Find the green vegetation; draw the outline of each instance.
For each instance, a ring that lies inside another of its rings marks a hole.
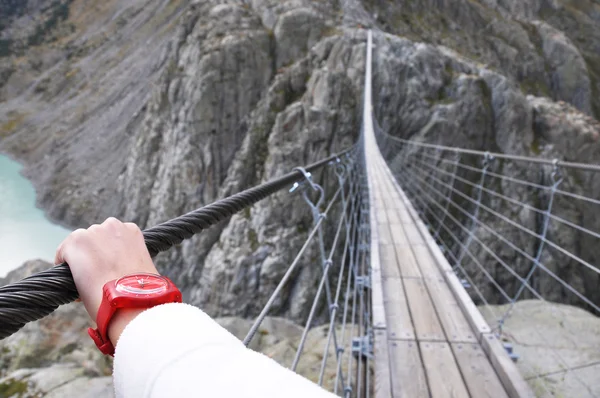
[[[537,96],[541,96],[545,97],[552,98],[552,95],[550,90],[546,83],[540,81],[527,79],[520,82],[520,86],[522,93],[529,94]]]
[[[20,126],[25,118],[26,114],[22,114],[17,112],[10,112],[9,115],[9,119],[5,121],[0,121],[0,138],[6,137],[12,133]]]
[[[253,251],[257,250],[259,246],[258,236],[255,230],[251,228],[249,228],[248,231],[248,239],[250,243],[250,246]]]
[[[0,383],[0,397],[7,397],[16,396],[20,397],[24,395],[27,391],[27,383],[20,380],[9,379],[3,383]]]
[[[536,155],[540,155],[541,151],[542,143],[541,145],[540,139],[539,139],[536,134],[533,139],[530,147],[531,151]]]

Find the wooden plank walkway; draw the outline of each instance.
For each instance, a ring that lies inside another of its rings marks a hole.
[[[365,91],[363,115],[364,131],[364,144],[369,192],[371,231],[370,257],[372,310],[374,337],[374,398],[425,397],[480,398],[533,397],[534,395],[462,286],[433,238],[392,175],[379,150],[374,136],[371,93],[372,47],[372,31],[368,35],[365,71]]]
[[[432,254],[430,247],[433,242],[425,228],[415,219],[416,215],[408,200],[396,183],[378,150],[367,154],[371,194],[372,214],[376,215],[372,223],[372,235],[375,236],[379,261],[378,270],[379,281],[374,283],[374,288],[380,288],[383,305],[381,309],[385,319],[376,330],[376,378],[389,378],[389,388],[379,390],[377,397],[491,397],[496,398],[530,396],[528,388],[523,381],[520,387],[515,388],[494,365],[497,361],[489,357],[490,350],[481,345],[482,336],[489,336],[490,331],[474,305],[459,304],[460,300],[471,300],[457,280],[452,287],[447,281],[449,274],[456,278],[447,263],[441,266],[438,258]],[[454,289],[462,289],[465,295],[454,294]],[[376,385],[388,384],[385,380],[376,380]],[[503,350],[492,353],[507,357]],[[386,343],[388,348],[384,355],[377,357],[384,349]],[[503,365],[514,368],[514,364],[503,361]],[[476,312],[469,318],[469,312]],[[513,377],[520,378],[517,372]]]

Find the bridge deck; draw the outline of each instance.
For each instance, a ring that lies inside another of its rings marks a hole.
[[[462,286],[442,253],[402,190],[396,182],[382,156],[375,139],[372,116],[372,34],[369,30],[368,35],[365,74],[365,96],[363,113],[366,165],[370,200],[371,240],[372,311],[374,335],[375,398],[447,397],[500,398],[534,397],[531,390],[518,371]]]
[[[373,162],[372,203],[376,216],[371,225],[377,229],[382,295],[386,329],[375,332],[380,339],[386,337],[389,366],[389,377],[391,390],[389,396],[400,397],[489,397],[499,398],[508,396],[500,379],[479,342],[479,333],[474,332],[448,285],[440,268],[430,252],[422,235],[407,208],[406,198],[394,183],[380,155],[370,158]]]

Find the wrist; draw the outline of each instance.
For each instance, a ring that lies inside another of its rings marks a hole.
[[[148,308],[123,308],[117,310],[113,316],[108,327],[107,333],[110,340],[114,347],[116,348],[119,339],[126,326],[142,312]]]

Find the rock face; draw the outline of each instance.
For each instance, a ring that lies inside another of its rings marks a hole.
[[[200,1],[166,0],[107,1],[73,0],[42,10],[35,0],[20,3],[0,2],[9,17],[3,17],[2,40],[12,40],[0,61],[0,148],[23,161],[40,194],[39,201],[53,218],[74,226],[86,226],[114,215],[147,227],[277,176],[349,146],[359,134],[366,33],[363,27],[375,27],[375,111],[382,127],[393,134],[438,143],[517,154],[593,162],[597,149],[600,82],[600,13],[598,4],[589,0],[492,0],[396,1],[220,0]],[[171,250],[157,259],[159,266],[182,287],[186,300],[220,316],[253,316],[262,307],[302,243],[312,220],[302,200],[283,191]],[[300,321],[306,317],[319,273],[313,246],[272,313]],[[598,303],[597,276],[558,254],[547,252],[547,266]],[[598,257],[596,246],[578,245],[578,236],[554,224],[549,234],[569,250],[590,262]],[[68,9],[32,43],[15,33],[31,14],[46,22],[66,3]],[[556,201],[555,212],[568,220],[583,219],[594,229],[593,208],[566,200]],[[563,185],[597,198],[598,190],[595,176],[569,174]],[[546,204],[547,196],[503,186],[504,192],[526,203]],[[551,171],[539,174],[509,165],[496,165],[498,171],[547,182]],[[490,262],[490,271],[513,293],[517,286],[498,265]],[[569,294],[555,285],[548,290],[548,298],[572,302]],[[534,214],[520,214],[525,225],[539,231],[539,220]],[[526,273],[531,264],[505,254],[520,273]],[[535,253],[536,241],[517,235],[528,253]],[[475,233],[491,245],[498,244],[481,229]],[[499,298],[490,285],[483,288],[492,301]],[[536,286],[548,286],[543,275],[534,277]],[[331,193],[335,182],[327,181],[324,187]],[[517,211],[500,204],[501,213]]]
[[[536,300],[524,300],[515,306],[511,317],[505,322],[503,337],[513,345],[513,352],[519,355],[517,366],[532,388],[537,397],[594,397],[600,389],[600,380],[598,376],[600,369],[600,319],[581,309],[565,305],[543,302]],[[507,306],[479,307],[483,314],[490,324],[495,324],[496,319],[494,313],[505,313]]]
[[[104,357],[97,349],[87,334],[87,327],[92,325],[83,305],[79,303],[72,303],[58,308],[55,312],[39,321],[27,324],[23,329],[0,342],[2,355],[0,359],[0,397],[33,397],[37,396],[58,397],[112,397],[112,361]],[[0,285],[11,283],[37,272],[48,268],[52,265],[38,260],[29,262],[8,274],[6,278],[0,281]]]

